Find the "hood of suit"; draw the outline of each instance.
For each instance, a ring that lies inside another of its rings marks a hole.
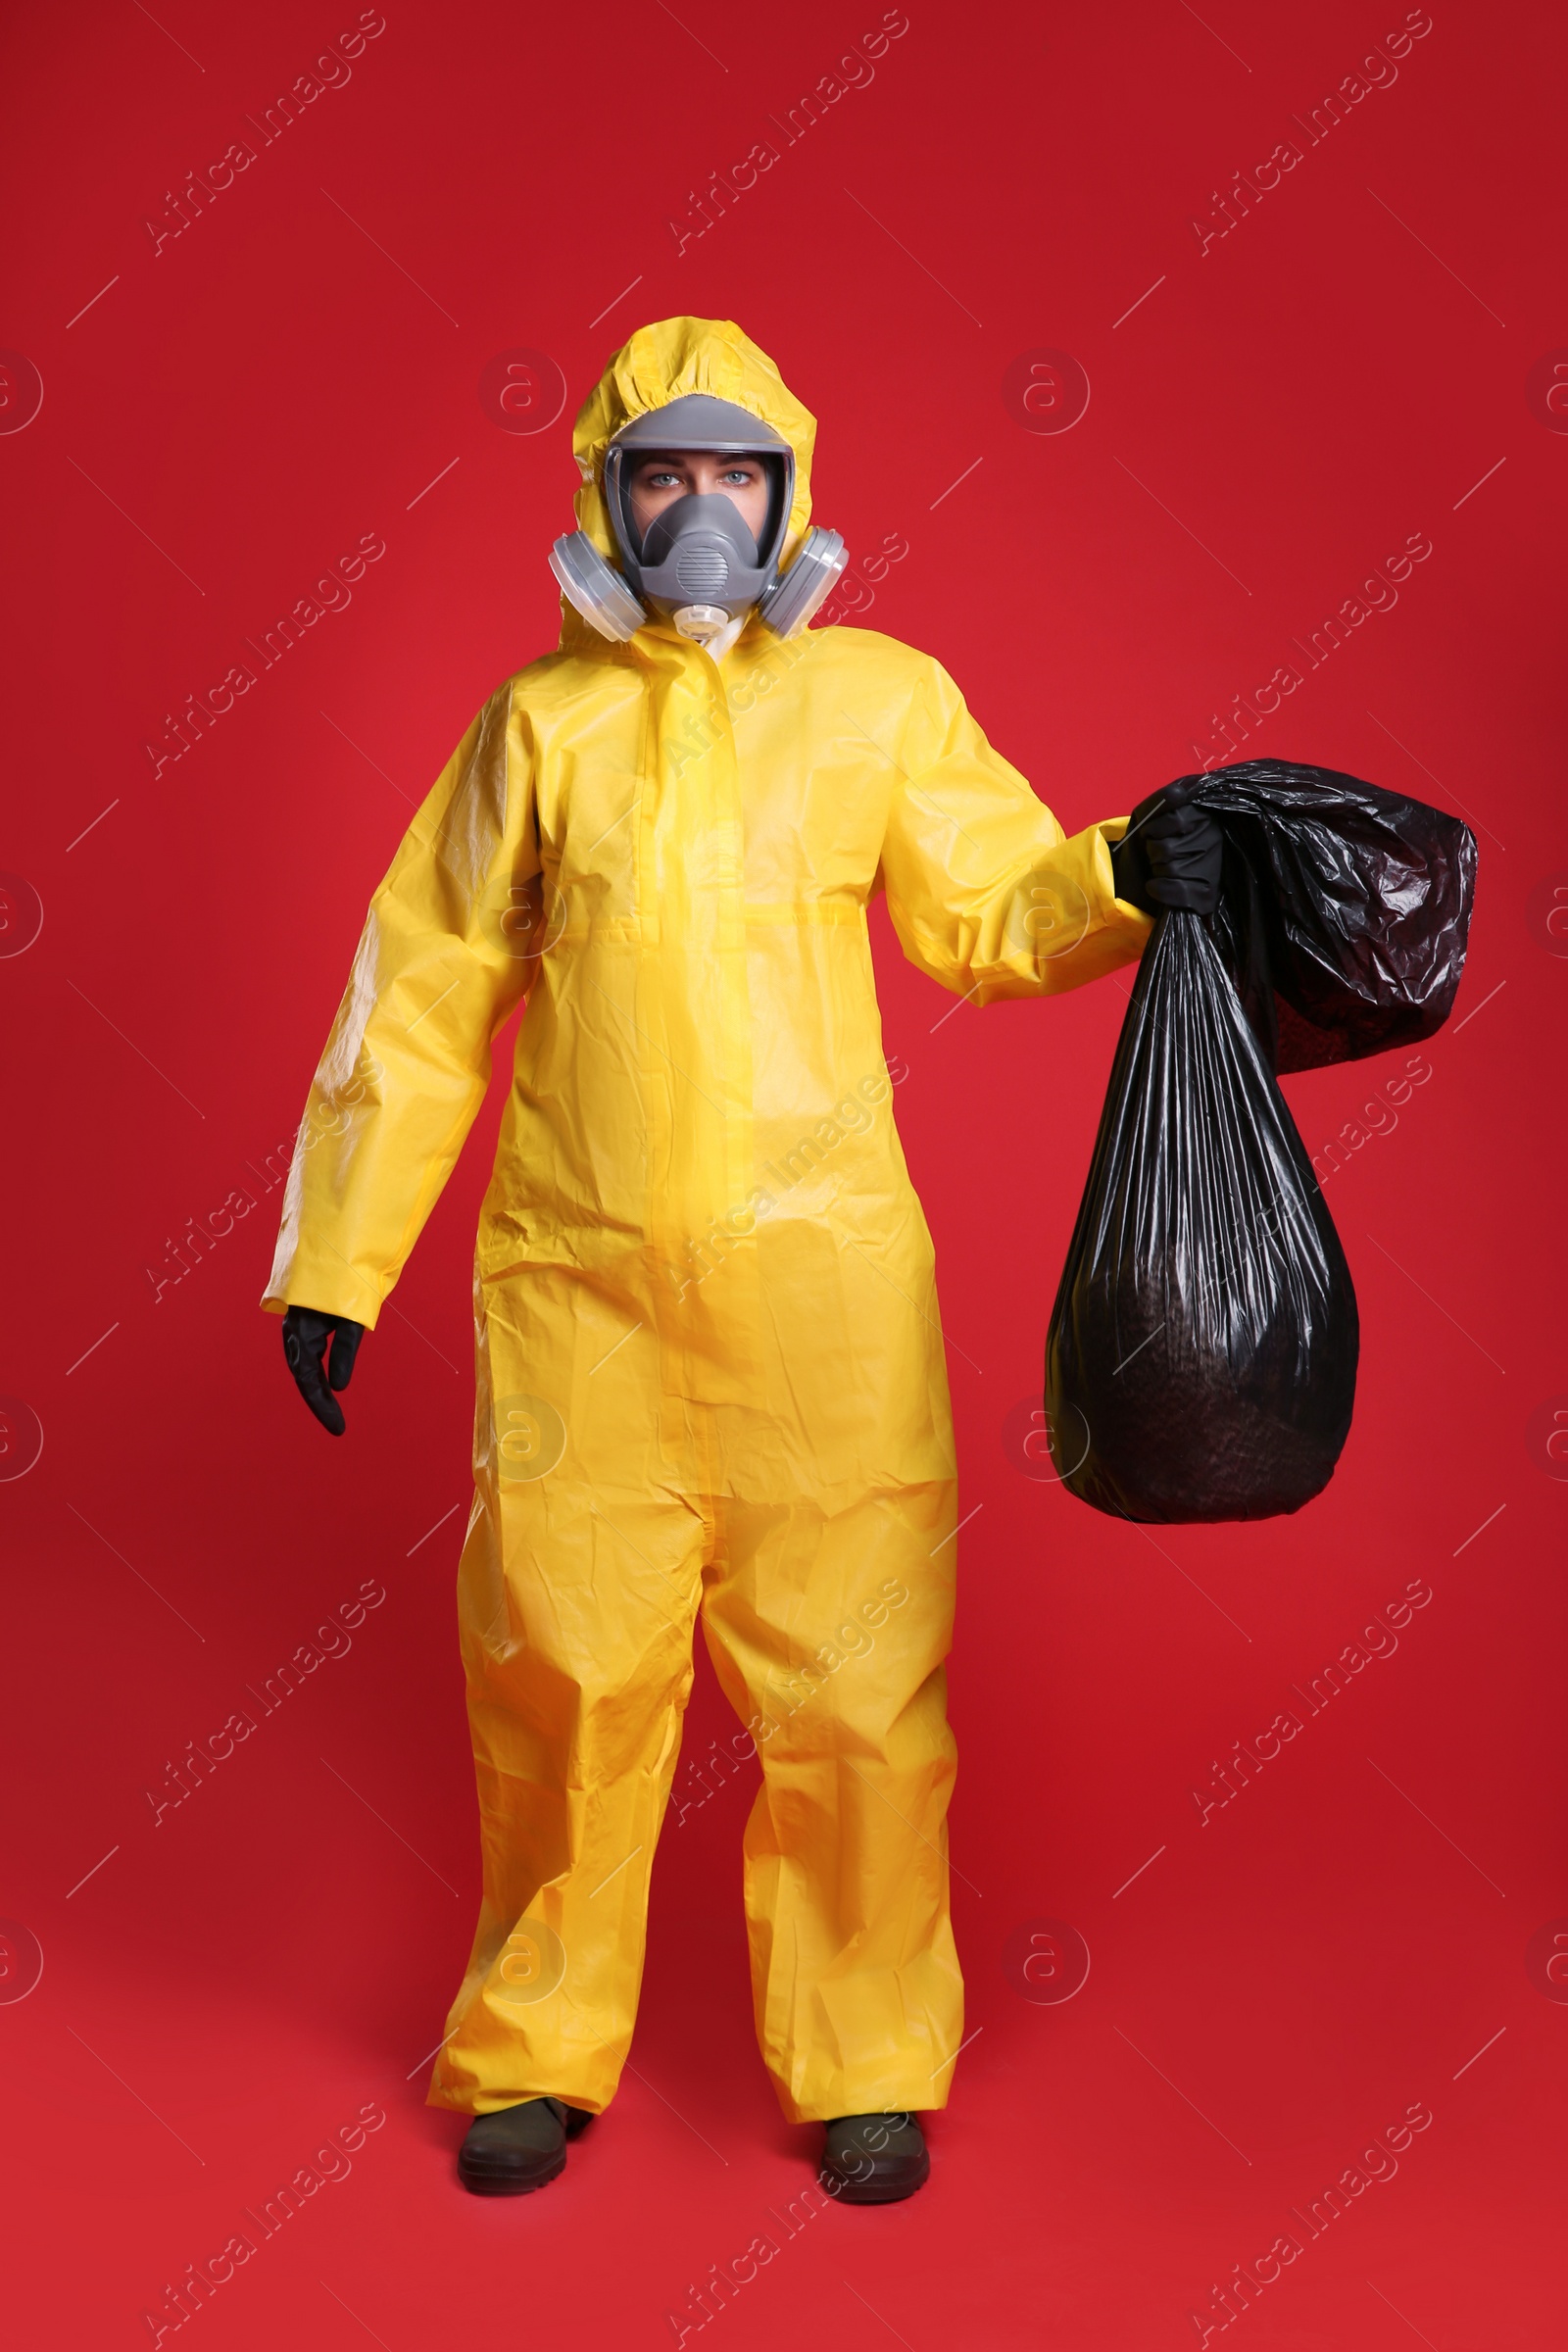
[[[795,485],[783,555],[786,567],[811,517],[810,471],[816,425],[814,417],[786,387],[773,362],[732,321],[680,317],[639,327],[612,359],[578,415],[573,431],[573,452],[582,480],[573,504],[577,522],[608,562],[617,559],[603,488],[604,460],[611,441],[626,424],[686,395],[701,392],[737,404],[784,436],[795,454]],[[575,653],[608,653],[607,643],[564,598],[561,649]]]

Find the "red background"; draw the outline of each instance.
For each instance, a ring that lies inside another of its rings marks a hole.
[[[0,967],[10,1130],[2,1390],[39,1417],[42,1458],[0,1491],[6,1560],[5,1912],[42,1947],[42,1982],[0,2011],[15,2340],[94,2348],[151,2340],[139,2316],[368,2100],[388,2125],[190,2324],[219,2347],[668,2344],[665,2314],[806,2182],[812,2135],[782,2125],[752,2046],[739,1900],[740,1786],[665,1831],[634,2073],[547,2196],[485,2205],[455,2185],[457,2123],[420,2102],[477,1901],[474,1808],[451,1600],[469,1436],[467,1264],[500,1089],[355,1379],[341,1446],[307,1418],[259,1311],[276,1193],[156,1301],[145,1270],[292,1131],[371,889],[424,788],[488,690],[555,640],[546,543],[569,521],[568,416],[633,323],[681,311],[739,318],[821,419],[816,514],[858,547],[908,539],[866,617],[943,659],[988,730],[1073,830],[1195,764],[1193,745],[1413,532],[1433,554],[1252,738],[1256,750],[1344,767],[1470,812],[1483,852],[1470,973],[1424,1086],[1329,1184],[1364,1315],[1358,1414],[1336,1481],[1295,1521],[1140,1533],[1018,1473],[1002,1425],[1030,1395],[1121,1012],[1117,984],[1054,1004],[955,1010],[875,933],[902,1133],[936,1234],[963,1471],[955,1902],[975,2029],[917,2201],[813,2220],[711,2325],[733,2345],[1181,2346],[1191,2312],[1417,2100],[1433,2125],[1236,2323],[1252,2348],[1534,2345],[1552,2325],[1568,2012],[1526,1968],[1530,1937],[1568,1910],[1563,1863],[1562,1505],[1541,1426],[1560,1392],[1560,959],[1542,900],[1567,859],[1558,765],[1567,441],[1526,380],[1568,337],[1561,298],[1560,12],[1442,5],[1388,83],[1311,147],[1292,128],[1404,15],[1330,1],[1289,23],[1256,0],[1005,13],[910,0],[908,30],[712,229],[678,255],[666,220],[879,20],[877,8],[537,10],[388,0],[385,32],[186,229],[156,252],[144,227],[356,15],[163,0],[14,20],[3,171],[16,246],[0,338],[40,371],[43,409],[0,446],[13,537],[5,866],[39,895],[42,934]],[[367,532],[387,546],[338,612],[156,779],[142,746]],[[156,1828],[144,1790],[368,1578],[388,1596],[333,1660]],[[1190,1791],[1414,1578],[1434,1598],[1228,1809],[1201,1822]],[[475,390],[487,362],[526,345],[560,364],[567,413],[536,436],[503,431]],[[1026,431],[1001,390],[1012,362],[1043,346],[1071,354],[1093,392],[1071,431]],[[1040,1917],[1072,1924],[1094,1964],[1070,2002],[1020,1999],[1003,1951]],[[1315,1151],[1393,1075],[1393,1060],[1292,1079],[1289,1098]],[[1303,160],[1205,253],[1189,219],[1290,136]],[[727,1728],[704,1663],[687,1755]]]

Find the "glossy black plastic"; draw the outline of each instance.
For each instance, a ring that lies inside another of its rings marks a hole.
[[[1190,779],[1194,800],[1221,819],[1226,835],[1221,906],[1212,919],[1172,908],[1158,915],[1122,1030],[1088,1180],[1048,1334],[1046,1408],[1053,1454],[1066,1488],[1099,1509],[1143,1522],[1249,1520],[1296,1511],[1328,1484],[1350,1425],[1358,1349],[1358,1309],[1345,1254],[1275,1074],[1371,1054],[1428,1036],[1448,1016],[1463,968],[1475,869],[1475,841],[1458,819],[1334,771],[1257,760]]]
[[[1278,761],[1248,761],[1189,779],[1194,803],[1223,821],[1226,849],[1215,939],[1273,1069],[1287,1074],[1419,1042],[1448,1018],[1463,970],[1475,883],[1476,844],[1467,825],[1446,812],[1337,771]]]

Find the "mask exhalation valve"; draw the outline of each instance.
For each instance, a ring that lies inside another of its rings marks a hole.
[[[701,645],[706,645],[728,626],[732,616],[722,608],[701,604],[690,604],[674,610],[670,616],[680,634]]]

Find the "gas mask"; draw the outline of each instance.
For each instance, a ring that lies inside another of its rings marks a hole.
[[[781,639],[798,635],[824,602],[848,561],[839,533],[809,528],[785,573],[778,572],[794,489],[795,454],[783,436],[738,405],[704,394],[690,394],[638,417],[612,440],[604,463],[604,492],[620,564],[611,565],[582,530],[559,538],[550,555],[551,567],[564,594],[586,620],[608,639],[626,641],[648,620],[650,606],[670,617],[678,631],[717,658],[733,644],[753,609]],[[769,479],[768,511],[760,543],[730,498],[721,493],[688,493],[665,508],[643,533],[632,514],[626,480],[639,456],[649,451],[756,457],[763,461]]]

